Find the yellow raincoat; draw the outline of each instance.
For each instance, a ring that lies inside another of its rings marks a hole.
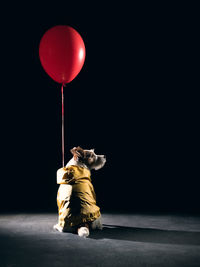
[[[85,168],[77,166],[71,166],[67,167],[60,168],[57,172],[57,183],[60,184],[58,191],[57,198],[57,202],[59,213],[58,224],[63,230],[80,224],[86,222],[91,222],[97,219],[100,215],[100,208],[96,204],[96,197],[93,186],[91,182],[91,174],[89,170]]]

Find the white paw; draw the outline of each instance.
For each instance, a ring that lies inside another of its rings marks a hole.
[[[78,234],[80,237],[84,237],[85,238],[89,236],[89,229],[86,227],[81,227],[79,228],[78,229]]]
[[[53,226],[53,230],[54,229],[60,232],[63,232],[63,228],[57,224]]]

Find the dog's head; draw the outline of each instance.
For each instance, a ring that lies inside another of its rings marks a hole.
[[[85,164],[90,170],[94,169],[97,170],[101,168],[105,165],[106,159],[105,155],[99,155],[95,154],[94,149],[86,150],[85,150],[78,146],[79,147],[74,147],[74,148],[70,150],[73,155],[73,156],[75,160]]]

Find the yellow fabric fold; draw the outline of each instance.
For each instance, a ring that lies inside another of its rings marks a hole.
[[[82,178],[87,178],[91,180],[91,174],[89,170],[85,168],[77,166],[68,166],[70,167],[65,167],[58,169],[57,174],[57,184],[69,184],[73,181],[78,180]]]

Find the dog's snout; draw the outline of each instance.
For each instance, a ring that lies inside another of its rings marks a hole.
[[[106,155],[102,156],[105,158],[103,159],[106,159]]]

